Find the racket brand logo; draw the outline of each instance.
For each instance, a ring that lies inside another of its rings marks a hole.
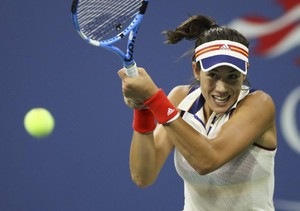
[[[128,56],[124,58],[124,61],[129,62],[133,60],[133,56],[134,50],[135,41],[136,37],[132,35],[132,32],[129,36],[129,42],[127,48],[127,52]]]

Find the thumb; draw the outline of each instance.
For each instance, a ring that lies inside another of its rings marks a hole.
[[[118,76],[122,79],[126,78],[127,76],[125,72],[125,68],[123,68],[118,71]]]

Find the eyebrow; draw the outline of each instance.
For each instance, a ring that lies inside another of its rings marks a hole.
[[[239,72],[239,71],[233,68],[231,68],[229,72],[229,73],[238,72]],[[211,70],[211,72],[219,72],[223,70],[218,70],[217,68],[219,67],[216,68]]]

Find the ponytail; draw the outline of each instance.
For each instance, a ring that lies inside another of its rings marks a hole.
[[[165,43],[170,44],[176,44],[184,39],[190,41],[195,40],[195,48],[200,45],[204,43],[216,40],[229,40],[241,43],[247,47],[249,47],[249,42],[242,34],[235,30],[224,26],[218,26],[215,20],[207,16],[199,15],[195,16],[192,16],[185,21],[181,24],[174,30],[168,30],[161,32],[166,35],[166,39]]]
[[[166,34],[167,38],[166,43],[169,44],[175,44],[184,39],[189,40],[196,40],[206,31],[207,31],[212,28],[217,26],[216,22],[212,19],[209,17],[198,15],[200,16],[193,16],[188,19],[180,25],[174,30],[167,30],[162,33]]]

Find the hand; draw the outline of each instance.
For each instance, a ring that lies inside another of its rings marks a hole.
[[[125,70],[124,68],[118,71],[119,76],[122,80],[122,91],[125,98],[125,103],[130,107],[135,106],[137,105],[133,105],[137,103],[142,103],[148,99],[158,91],[158,88],[152,80],[151,78],[143,68],[138,68],[138,76],[136,77],[130,77],[126,75]]]

